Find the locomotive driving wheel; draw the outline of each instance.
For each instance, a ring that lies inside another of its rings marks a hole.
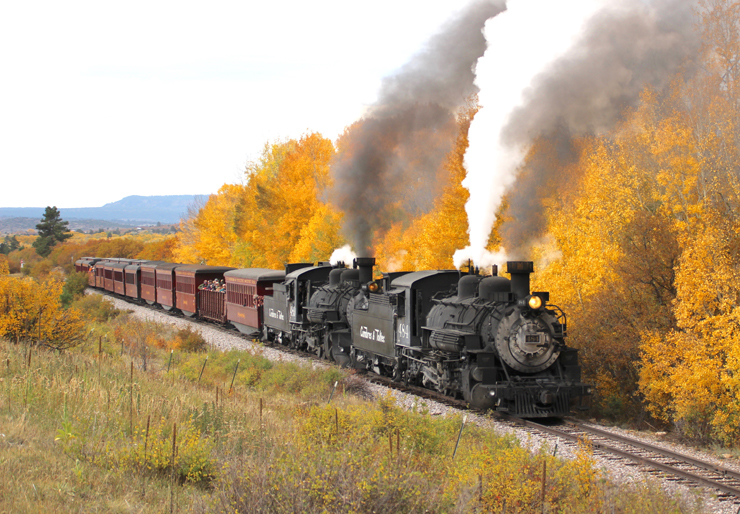
[[[392,378],[393,382],[401,382],[402,380],[406,381],[405,376],[404,367],[402,361],[399,359],[395,359],[392,369]]]

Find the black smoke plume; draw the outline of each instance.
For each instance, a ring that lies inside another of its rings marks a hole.
[[[552,139],[551,146],[557,149],[555,167],[568,163],[575,156],[568,137],[607,131],[614,127],[627,107],[635,107],[645,86],[650,85],[658,91],[666,87],[680,69],[691,71],[700,48],[699,35],[695,28],[694,2],[685,0],[658,0],[649,3],[637,2],[603,10],[590,21],[583,37],[570,53],[553,64],[549,70],[539,76],[527,93],[523,105],[513,113],[503,135],[505,142],[514,145],[527,144],[539,137]],[[528,249],[527,236],[535,237],[543,232],[541,206],[533,202],[537,185],[546,184],[553,167],[536,160],[523,171],[523,181],[516,184],[509,193],[509,217],[515,219],[502,229],[505,248],[513,255],[527,254]]]
[[[510,192],[505,221],[500,227],[499,231],[508,258],[514,260],[531,260],[531,247],[542,235],[546,222],[546,213],[543,207],[545,200],[552,197],[554,193],[563,191],[568,186],[558,182],[558,178],[562,178],[564,168],[574,164],[578,158],[578,152],[574,144],[573,135],[565,125],[558,125],[554,130],[539,137],[536,143],[536,149],[519,172],[515,188]]]
[[[425,50],[417,55],[394,75],[384,79],[378,101],[364,118],[347,129],[338,142],[339,152],[332,166],[334,183],[330,199],[345,212],[345,232],[358,253],[371,256],[373,232],[387,230],[391,224],[428,211],[438,190],[436,175],[456,136],[455,113],[476,92],[474,66],[487,47],[482,31],[485,21],[505,9],[503,0],[488,0],[473,3],[429,41]]]

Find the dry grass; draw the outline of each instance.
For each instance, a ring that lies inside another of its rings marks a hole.
[[[167,373],[170,351],[154,347],[146,349],[146,372],[140,347],[111,339],[122,317],[99,324],[87,344],[64,354],[32,348],[29,368],[28,347],[0,340],[0,468],[5,479],[0,480],[0,512],[168,512],[172,497],[175,512],[500,512],[506,500],[508,513],[541,511],[542,463],[547,462],[546,500],[552,512],[643,512],[700,512],[700,506],[674,501],[645,486],[615,491],[592,466],[586,447],[577,461],[562,461],[546,454],[531,455],[510,438],[499,437],[473,427],[466,428],[455,460],[450,459],[459,427],[460,419],[436,419],[422,413],[402,412],[387,398],[372,403],[360,398],[368,392],[352,377],[336,370],[320,371],[289,364],[275,364],[244,352],[211,353],[202,378],[198,380],[206,353],[175,352],[174,364]],[[326,401],[336,379],[342,382],[329,406]],[[154,325],[146,325],[159,338],[168,331]],[[227,394],[237,361],[239,365],[233,392]],[[177,430],[175,464],[171,458],[174,426]]]

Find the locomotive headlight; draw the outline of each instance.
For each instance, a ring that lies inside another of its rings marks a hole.
[[[368,285],[368,287],[369,291],[375,293],[379,290],[379,287],[377,283],[375,282],[373,282]]]
[[[542,300],[540,296],[531,296],[528,301],[528,305],[531,309],[536,310],[540,309],[541,308],[543,304]]]

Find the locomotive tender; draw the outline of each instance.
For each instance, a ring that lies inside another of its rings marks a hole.
[[[520,417],[563,417],[577,404],[583,409],[583,399],[592,392],[581,380],[576,350],[565,346],[567,326],[565,313],[549,303],[549,292],[529,292],[533,262],[507,262],[507,270],[512,279],[498,276],[494,265],[493,275],[463,274],[455,270],[388,273],[373,281],[374,258],[357,258],[349,269],[342,263],[298,263],[286,265],[285,273],[261,269],[233,270],[155,262],[135,262],[136,276],[125,276],[141,292],[139,300],[162,305],[167,310],[173,309],[172,297],[186,285],[177,283],[181,275],[226,274],[226,295],[211,291],[194,290],[196,311],[185,313],[220,323],[231,323],[244,333],[315,354],[340,363],[431,389],[451,397],[464,398],[473,408],[494,410]],[[123,260],[82,258],[77,269],[91,273],[91,285],[117,292],[116,274],[111,283],[93,280],[103,270],[119,268]],[[155,303],[144,293],[147,269],[172,279],[157,284]]]

